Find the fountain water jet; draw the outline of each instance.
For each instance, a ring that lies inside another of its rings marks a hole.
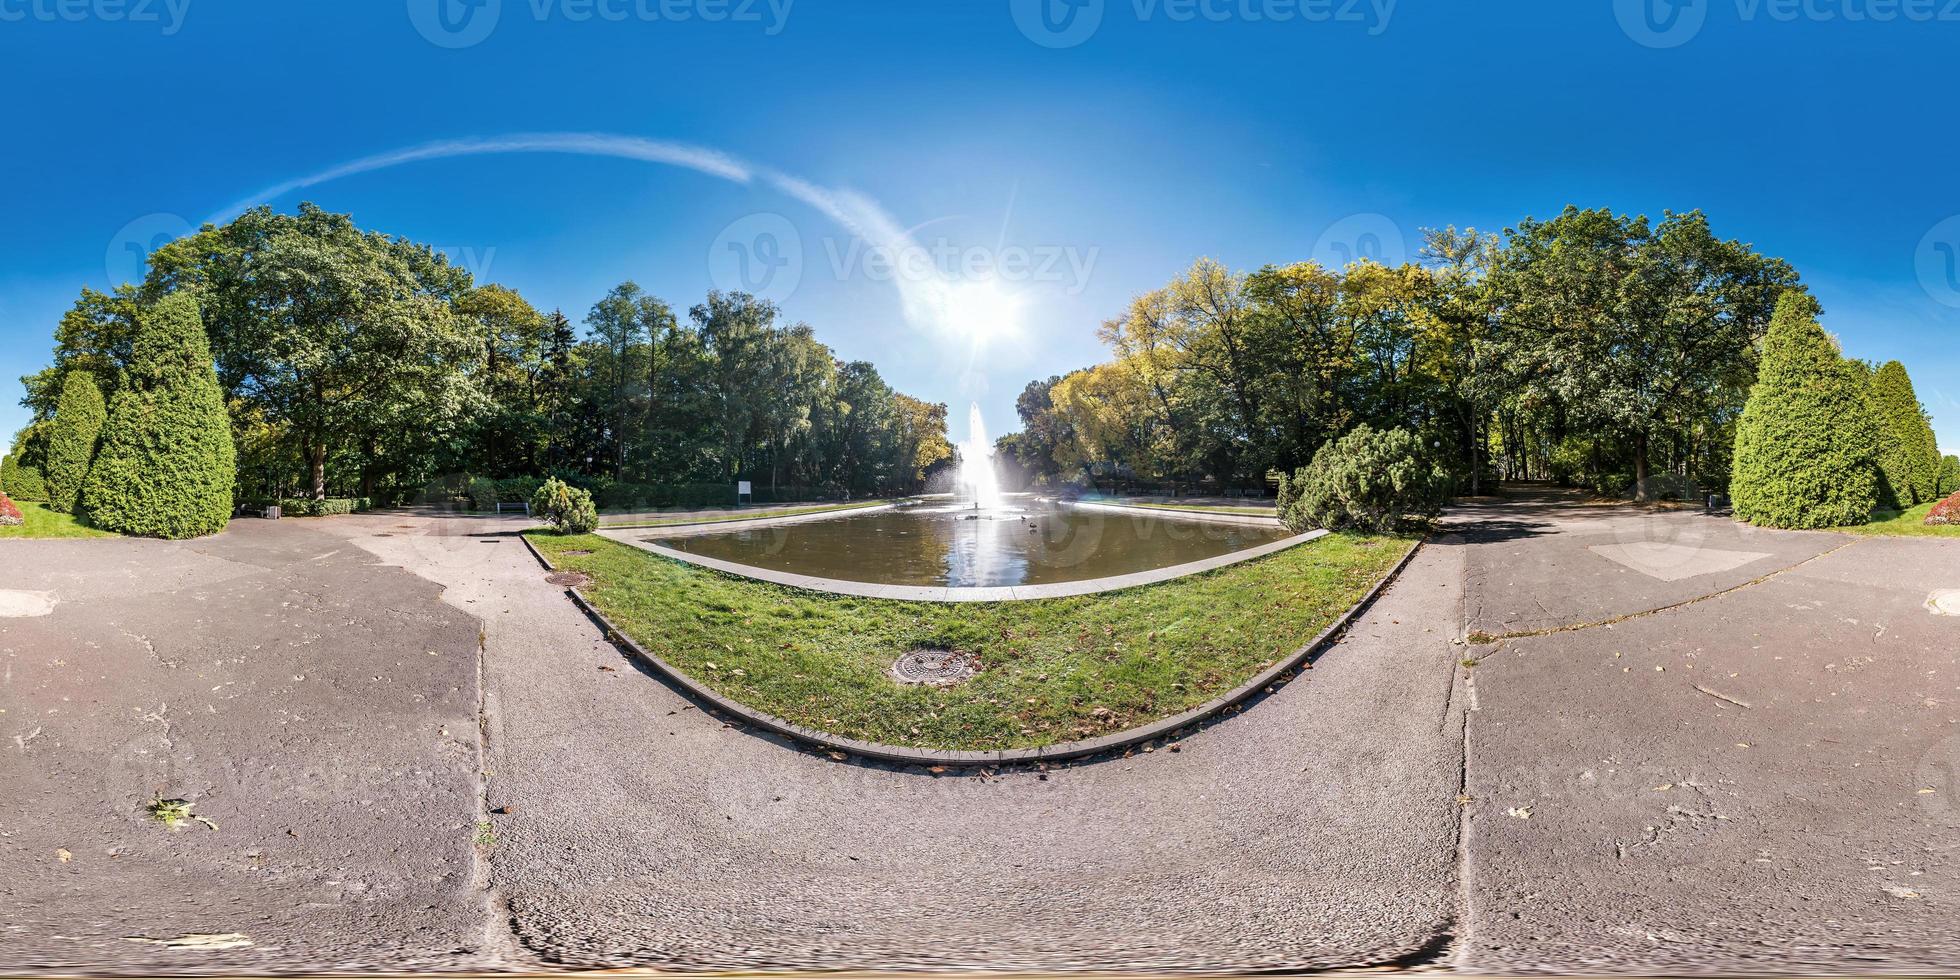
[[[987,438],[978,402],[971,404],[969,415],[969,438],[959,444],[960,462],[956,478],[957,486],[962,499],[971,501],[974,508],[985,511],[999,509],[1002,499],[995,462],[995,446]]]

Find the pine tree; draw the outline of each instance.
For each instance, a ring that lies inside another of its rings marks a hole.
[[[1890,492],[1890,499],[1881,501],[1887,506],[1903,509],[1932,500],[1938,480],[1940,460],[1935,437],[1904,366],[1896,360],[1885,363],[1871,377],[1873,410],[1885,432],[1881,434],[1882,455],[1881,464]]]
[[[235,454],[230,425],[196,302],[186,293],[176,293],[159,300],[141,319],[134,342],[128,382],[111,401],[98,456],[83,489],[82,503],[91,521],[100,527],[128,534],[181,539],[214,533],[226,527],[233,505]]]
[[[1870,386],[1863,366],[1845,359],[1816,320],[1818,309],[1813,299],[1793,292],[1781,298],[1764,344],[1759,374],[1737,428],[1731,491],[1736,517],[1766,527],[1825,528],[1866,522],[1878,500],[1878,446],[1881,427],[1870,411]]]
[[[44,477],[50,509],[71,513],[78,506],[83,486],[96,454],[100,435],[107,418],[105,401],[93,374],[83,370],[71,370],[66,373],[49,436],[47,465]]]

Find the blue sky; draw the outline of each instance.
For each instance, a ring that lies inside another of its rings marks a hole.
[[[964,437],[965,403],[979,401],[995,433],[1012,427],[1012,398],[1024,382],[1100,360],[1095,325],[1204,254],[1239,268],[1357,251],[1399,258],[1427,225],[1499,227],[1573,203],[1649,214],[1702,207],[1720,232],[1792,260],[1827,306],[1827,324],[1855,357],[1906,362],[1948,451],[1960,450],[1960,219],[1960,120],[1950,78],[1960,19],[1950,0],[1576,0],[1478,4],[1432,0],[1071,0],[856,2],[840,0],[440,0],[0,0],[0,72],[13,96],[0,104],[0,379],[0,430],[23,424],[15,378],[45,363],[53,325],[79,289],[134,276],[141,244],[273,189],[282,209],[309,199],[374,228],[438,244],[479,274],[579,319],[610,285],[630,277],[684,310],[715,286],[759,288],[846,357],[871,359],[903,391],[955,404],[955,437]],[[998,286],[973,292],[956,275],[890,275],[867,254],[992,269]],[[1022,327],[975,350],[959,325],[1010,305]]]

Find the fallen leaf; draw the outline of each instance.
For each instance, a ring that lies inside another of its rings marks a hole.
[[[61,863],[67,863],[71,861],[73,856],[71,852],[65,848],[58,848],[56,851],[57,860]]]

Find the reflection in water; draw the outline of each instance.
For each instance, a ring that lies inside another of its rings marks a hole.
[[[1010,499],[1010,505],[976,513],[967,505],[927,504],[868,514],[852,514],[811,522],[659,539],[660,544],[685,552],[796,574],[883,584],[967,587],[1069,582],[1151,570],[1239,551],[1289,536],[1283,528],[1205,522],[1180,517],[1074,508],[1064,505]]]

